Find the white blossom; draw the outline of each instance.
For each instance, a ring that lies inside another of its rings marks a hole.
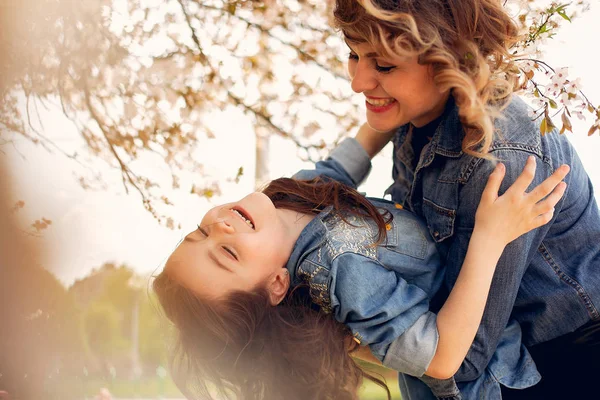
[[[576,116],[579,120],[585,120],[585,116],[581,110],[575,110],[571,112],[571,114]]]
[[[539,109],[540,108],[546,107],[550,100],[545,97],[538,97],[534,99],[533,102],[534,107]]]
[[[565,86],[565,90],[569,93],[576,94],[580,91],[582,87],[580,78],[576,78],[575,80],[572,80],[568,82]]]
[[[572,105],[571,104],[571,101],[567,92],[562,92],[559,97],[560,97],[560,101],[563,105],[568,106]]]
[[[533,71],[535,66],[535,62],[531,60],[527,60],[521,64],[521,70],[526,73],[532,72]]]
[[[553,84],[557,84],[561,86],[564,86],[567,82],[568,68],[566,67],[557,68],[554,74],[551,78],[551,80]]]

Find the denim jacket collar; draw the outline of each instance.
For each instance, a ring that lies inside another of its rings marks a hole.
[[[462,141],[464,137],[464,131],[461,124],[458,112],[458,108],[452,95],[450,95],[447,102],[439,125],[430,143],[426,148],[427,152],[423,158],[423,163],[426,164],[430,163],[436,153],[443,156],[453,158],[458,158],[463,154],[462,149]],[[410,124],[406,124],[398,129],[396,140],[399,145],[400,143],[398,156],[407,166],[411,165],[409,161],[415,157],[410,142],[405,141],[407,140]],[[458,126],[460,135],[455,135]],[[452,134],[445,134],[445,132],[452,132]]]
[[[458,108],[452,95],[449,98],[444,111],[442,120],[432,140],[432,144],[431,148],[437,153],[444,156],[452,158],[459,158],[462,154],[462,143],[464,136],[464,130],[460,121],[458,110]],[[457,136],[457,126],[459,134]]]
[[[296,269],[298,265],[300,265],[304,256],[317,246],[321,245],[326,236],[326,228],[323,221],[333,210],[333,206],[328,206],[311,221],[307,225],[300,234],[298,239],[295,244],[286,266],[291,278],[291,286],[295,286],[301,282],[296,275]]]

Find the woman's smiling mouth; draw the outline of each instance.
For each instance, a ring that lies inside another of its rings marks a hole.
[[[394,98],[383,98],[385,99],[377,98],[373,98],[367,97],[365,104],[367,109],[373,112],[378,113],[384,112],[392,108],[397,102]]]

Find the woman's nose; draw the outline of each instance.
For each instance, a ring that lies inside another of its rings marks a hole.
[[[352,80],[351,85],[352,90],[357,93],[361,93],[372,90],[377,87],[378,83],[374,73],[373,69],[369,67],[366,63],[361,63],[362,60],[359,60],[350,70],[350,76]]]

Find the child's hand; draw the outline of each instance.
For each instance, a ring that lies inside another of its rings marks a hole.
[[[505,166],[500,162],[491,174],[489,178],[476,213],[476,222],[475,229],[484,229],[493,234],[495,239],[507,244],[522,235],[549,222],[552,218],[554,213],[554,207],[562,197],[567,185],[562,180],[569,171],[569,165],[562,165],[549,177],[527,194],[525,191],[531,183],[535,175],[536,164],[534,156],[530,156],[521,174],[502,196],[497,195],[505,173]]]
[[[382,150],[395,134],[396,130],[393,130],[389,132],[379,132],[373,129],[365,122],[360,128],[355,138],[368,153],[370,158],[372,158]]]

